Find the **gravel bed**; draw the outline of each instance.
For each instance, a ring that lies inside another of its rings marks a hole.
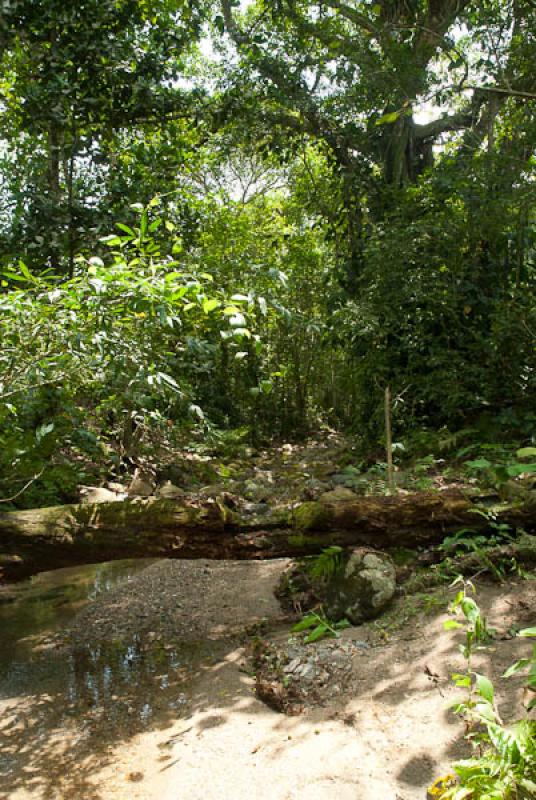
[[[254,562],[197,560],[193,561],[177,560],[158,561],[123,584],[98,598],[79,614],[66,633],[67,638],[75,644],[121,640],[136,636],[142,638],[195,640],[225,638],[243,632],[245,628],[265,620],[276,621],[285,617],[272,591],[288,562],[284,558],[268,562]]]

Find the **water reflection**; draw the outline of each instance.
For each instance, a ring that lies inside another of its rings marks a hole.
[[[210,656],[207,643],[184,643],[173,645],[156,642],[143,643],[137,636],[127,642],[105,643],[94,646],[85,645],[73,648],[68,657],[65,673],[66,687],[66,700],[65,713],[75,717],[86,716],[89,727],[100,727],[97,723],[105,723],[108,735],[112,733],[116,725],[143,726],[155,712],[163,708],[180,710],[185,701],[184,692],[177,690],[184,687],[193,668],[201,660]]]
[[[154,561],[147,559],[103,563],[42,573],[28,580],[3,588],[0,592],[0,681],[14,662],[30,659],[38,638],[43,642],[49,636],[62,628],[86,605],[102,593],[129,579]]]
[[[112,588],[147,564],[136,561],[99,565],[44,574],[15,587],[10,603],[0,604],[0,797],[9,797],[18,789],[31,792],[32,797],[96,796],[82,780],[89,779],[90,765],[106,763],[114,744],[148,727],[164,727],[182,714],[186,705],[189,679],[202,663],[214,663],[217,655],[212,642],[176,642],[160,639],[157,631],[144,638],[136,634],[127,639],[83,644],[70,642],[61,632],[79,610],[99,594]],[[58,779],[63,783],[63,794],[56,795]],[[80,772],[81,761],[88,765],[87,775]]]
[[[188,647],[154,642],[144,643],[135,637],[130,641],[45,651],[24,669],[13,669],[9,679],[0,685],[0,798],[11,797],[19,788],[34,798],[101,797],[92,784],[92,774],[114,761],[114,746],[146,729],[166,728],[184,714],[188,703],[189,679],[202,663],[214,663],[215,652],[209,653],[209,643],[189,643]]]

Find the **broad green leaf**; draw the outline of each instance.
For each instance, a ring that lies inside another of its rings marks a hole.
[[[10,270],[6,270],[1,273],[6,277],[7,277],[11,280],[23,282],[26,282],[26,278],[25,278],[21,275]]]
[[[249,329],[242,327],[233,328],[232,335],[235,338],[240,339],[244,337],[251,340],[252,335]]]
[[[38,443],[42,441],[42,439],[54,430],[54,423],[49,423],[47,424],[43,424],[36,429],[35,436]]]
[[[502,677],[506,678],[516,673],[527,666],[531,663],[531,659],[525,658],[517,661],[513,664],[503,673]]]
[[[36,283],[37,281],[23,261],[19,259],[18,265],[20,270],[22,274],[26,279],[28,281],[32,283]]]
[[[470,675],[465,674],[461,674],[455,673],[451,677],[457,687],[470,687],[472,682]]]
[[[461,602],[460,606],[464,614],[468,621],[474,624],[480,617],[480,611],[477,605],[473,599],[468,597],[464,597]]]
[[[238,313],[229,318],[229,322],[231,326],[236,328],[241,327],[245,327],[246,323],[246,319],[242,313]]]
[[[102,237],[98,240],[109,247],[121,244],[121,238],[113,234],[112,234]]]
[[[536,627],[530,627],[532,628],[527,628],[522,630],[518,632],[518,636],[523,637],[536,637]]]
[[[465,466],[471,469],[487,469],[491,468],[492,464],[489,460],[484,458],[474,460],[465,462]]]
[[[177,383],[174,378],[173,378],[167,374],[162,372],[158,372],[157,374],[160,379],[172,388],[177,391],[181,390]]]
[[[391,112],[383,115],[376,121],[376,125],[380,125],[389,124],[396,122],[400,116],[400,112],[396,111],[395,112]]]
[[[494,698],[494,688],[492,683],[486,676],[476,673],[475,672],[476,682],[476,690],[478,694],[490,703],[492,703]]]
[[[524,473],[532,473],[536,472],[536,463],[528,463],[526,464],[517,464],[511,465],[507,467],[507,472],[510,477],[516,477]]]
[[[496,716],[492,706],[488,700],[484,702],[477,702],[474,707],[474,712],[479,718],[487,723],[494,723],[496,720]]]
[[[205,418],[205,414],[201,408],[201,407],[195,404],[191,404],[189,408],[190,412],[199,418],[199,419],[204,420]]]
[[[516,457],[521,458],[536,457],[536,447],[526,447],[520,449],[516,451]]]
[[[455,794],[452,796],[452,800],[463,800],[468,797],[469,797],[475,793],[472,788],[463,787],[456,790]]]
[[[148,214],[146,210],[144,210],[141,217],[140,222],[140,236],[143,237],[147,233],[148,225]]]
[[[291,629],[294,632],[298,632],[310,629],[311,628],[318,624],[318,617],[315,615],[307,615],[294,625]]]
[[[136,235],[133,229],[123,223],[116,223],[116,227],[117,227],[124,232],[133,237]]]
[[[205,314],[208,314],[220,306],[220,301],[214,298],[206,298],[203,302],[202,306]]]
[[[321,623],[304,639],[304,643],[312,643],[318,640],[324,636],[330,633],[329,629],[327,628],[325,624]]]

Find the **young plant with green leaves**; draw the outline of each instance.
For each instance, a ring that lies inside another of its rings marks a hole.
[[[312,643],[326,637],[338,637],[340,631],[350,627],[350,622],[344,619],[334,622],[328,619],[324,613],[322,607],[317,611],[311,611],[292,627],[291,631],[297,633],[306,631],[310,631],[304,638],[305,643]]]
[[[467,698],[455,704],[454,709],[465,720],[467,728],[466,738],[475,749],[475,755],[469,759],[462,760],[454,764],[455,775],[440,779],[429,789],[428,796],[445,800],[528,800],[536,796],[536,722],[526,717],[506,726],[501,719],[496,704],[494,686],[488,678],[472,669],[472,658],[475,652],[489,642],[491,633],[477,603],[466,592],[471,585],[466,582],[451,607],[454,611],[460,609],[465,619],[463,624],[455,620],[445,622],[445,629],[465,628],[465,641],[459,648],[467,663],[466,672],[452,676],[456,685],[467,690]],[[536,679],[536,646],[531,658],[519,660],[504,675],[508,676],[529,667],[529,684],[534,690]],[[536,628],[520,632],[519,636],[536,636]],[[528,706],[529,710],[535,706],[533,701]]]
[[[515,459],[502,460],[499,462],[491,461],[487,458],[483,457],[465,462],[465,467],[470,474],[478,476],[495,487],[499,488],[505,483],[522,475],[532,475],[536,473],[536,447],[529,446],[518,449],[515,455]]]

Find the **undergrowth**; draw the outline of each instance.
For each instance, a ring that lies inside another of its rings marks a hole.
[[[473,670],[472,663],[474,654],[490,642],[493,635],[478,605],[468,592],[475,589],[470,582],[465,582],[451,607],[452,612],[462,612],[463,622],[452,619],[445,623],[445,629],[465,628],[465,641],[459,646],[466,663],[466,670],[462,673],[451,675],[455,685],[466,689],[466,697],[454,706],[455,711],[466,723],[466,740],[471,743],[474,751],[473,757],[456,762],[453,767],[454,774],[441,777],[427,790],[430,800],[527,800],[536,796],[536,721],[529,718],[527,714],[536,707],[536,645],[529,657],[519,660],[506,671],[503,678],[523,670],[528,671],[527,688],[530,696],[526,705],[527,715],[509,725],[504,725],[497,708],[494,686],[489,678]],[[536,637],[536,628],[528,628],[517,633],[522,637]]]

